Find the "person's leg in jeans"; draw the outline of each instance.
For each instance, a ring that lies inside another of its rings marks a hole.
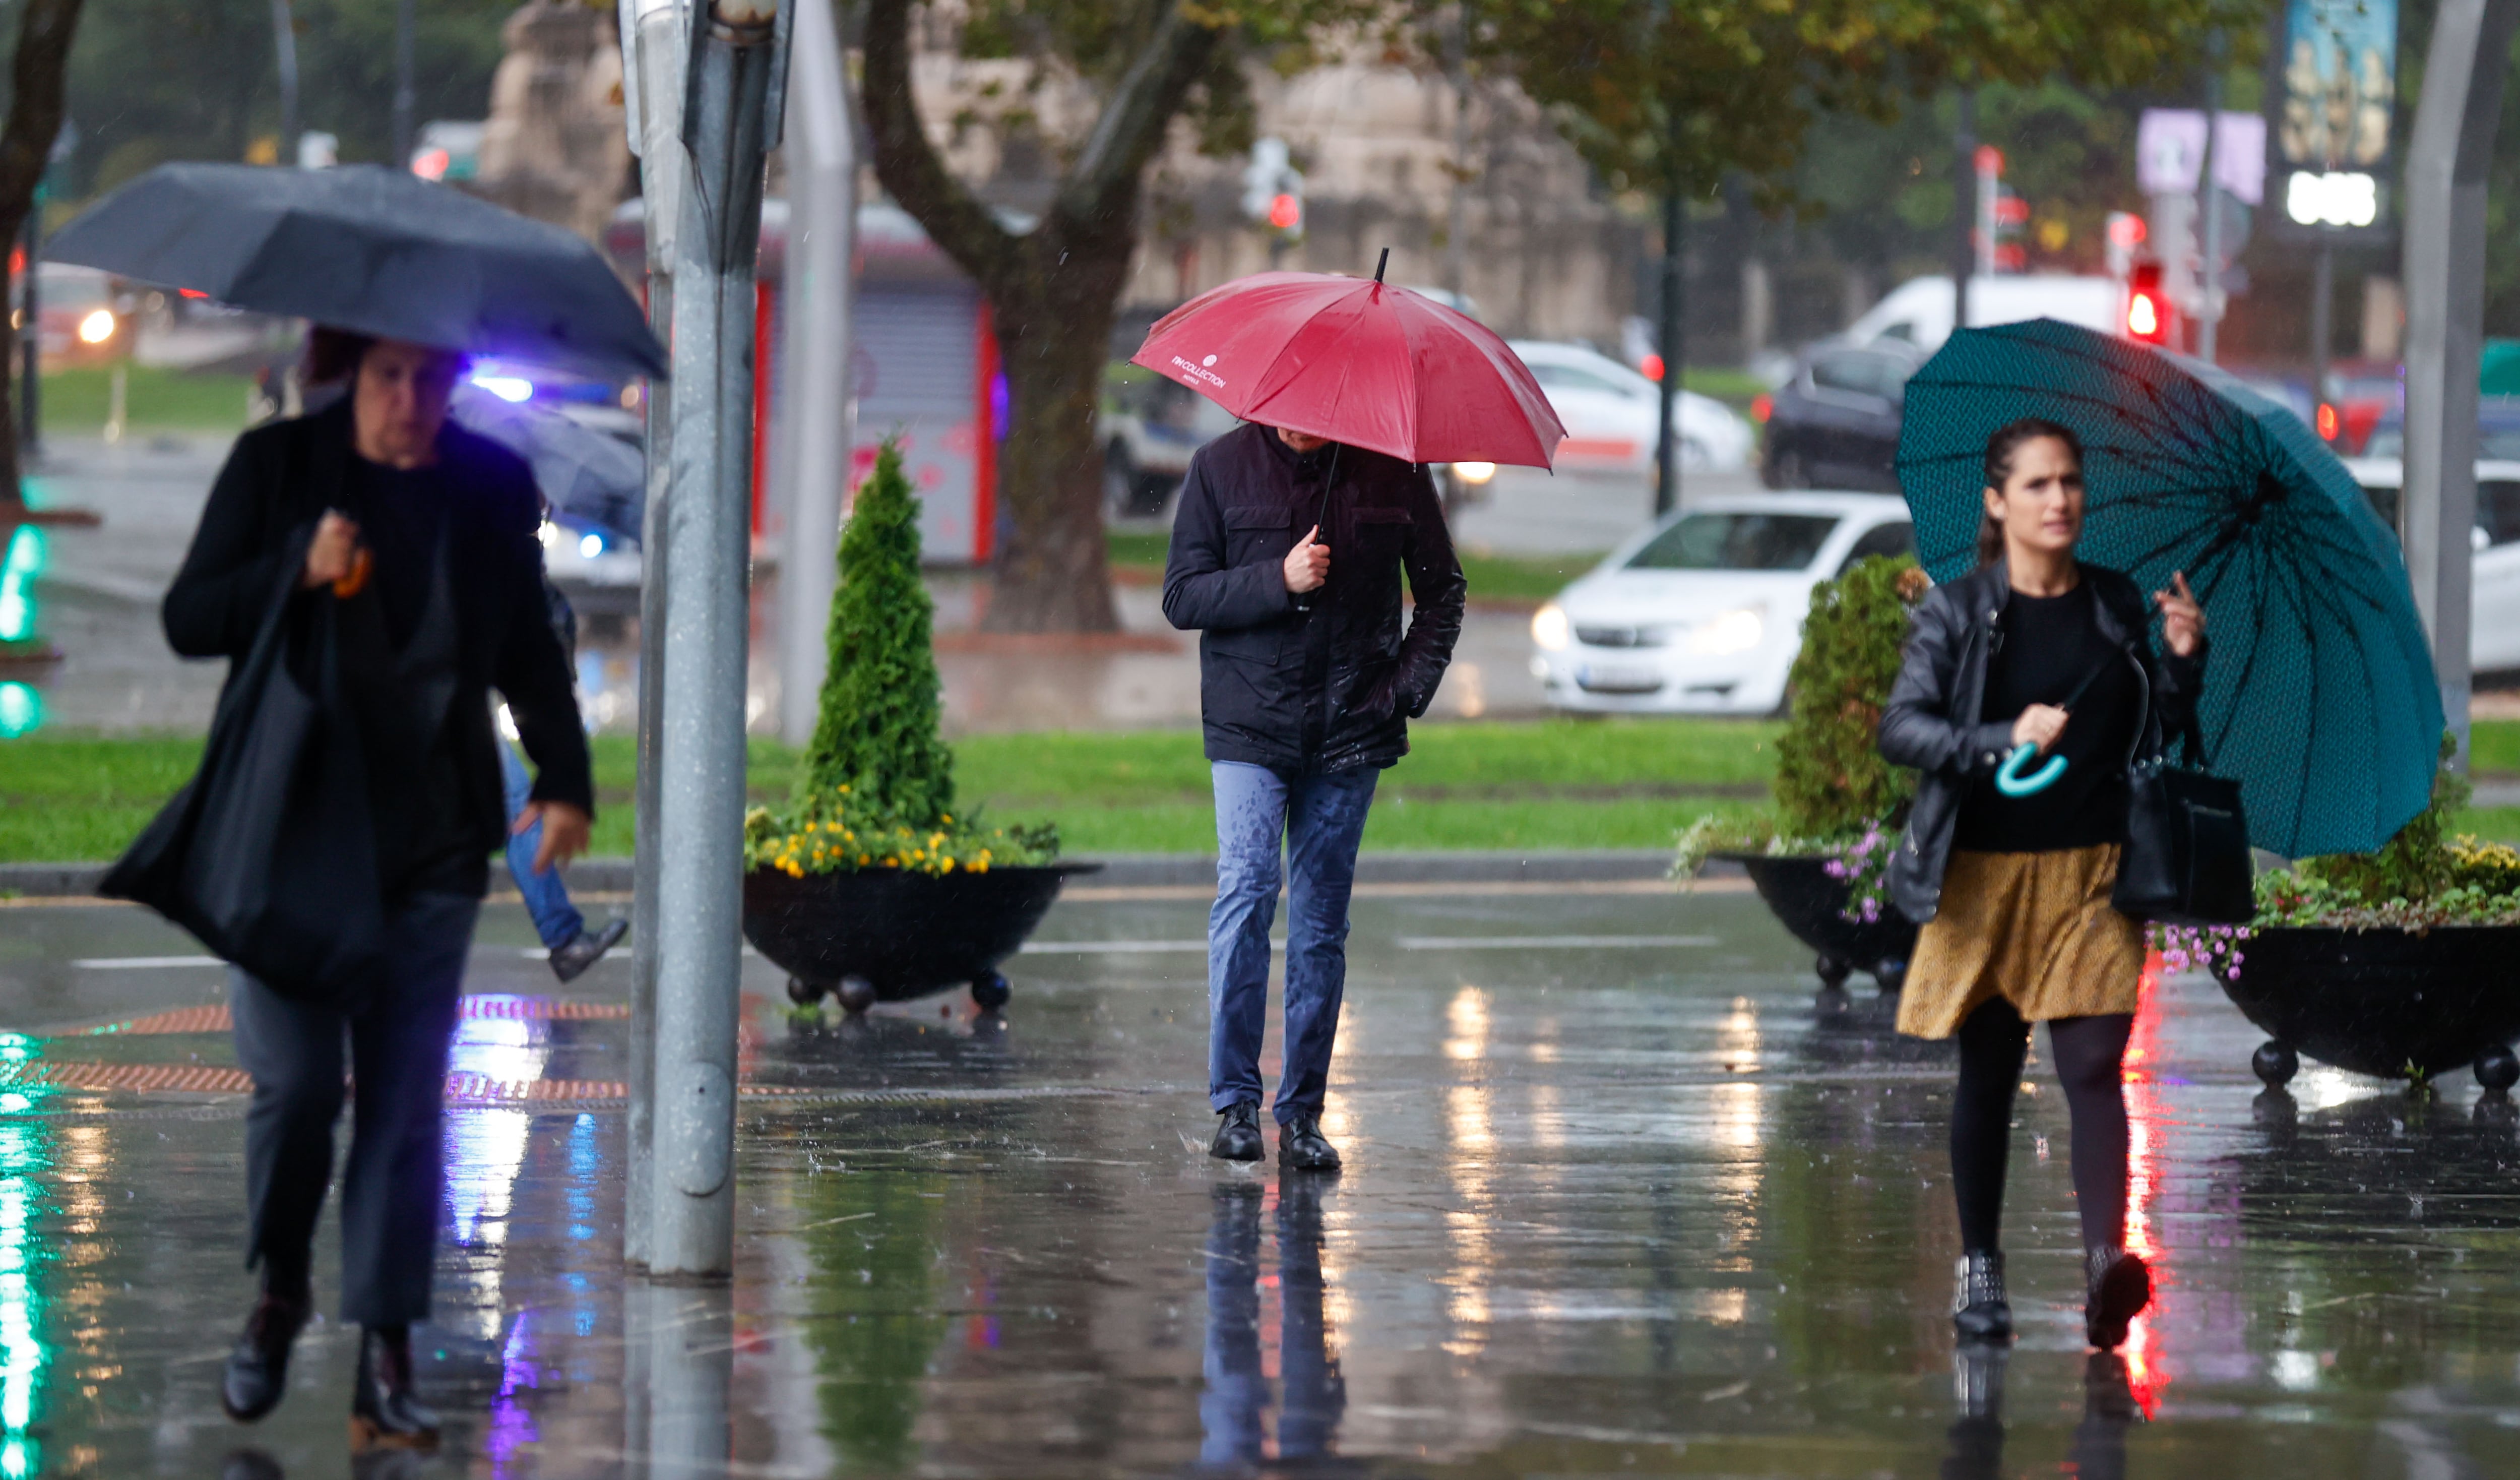
[[[1257,1105],[1263,1093],[1258,1058],[1264,1038],[1270,960],[1270,933],[1281,879],[1280,849],[1285,827],[1288,785],[1267,768],[1236,762],[1212,763],[1219,848],[1217,896],[1209,919],[1210,1108],[1220,1114],[1238,1104]]]
[[[1291,1133],[1313,1128],[1324,1107],[1343,992],[1350,899],[1359,845],[1379,772],[1370,768],[1296,782],[1287,810],[1287,855],[1289,932],[1284,1002],[1284,1066],[1274,1107],[1275,1119]],[[1324,1144],[1328,1165],[1336,1165],[1336,1155]]]
[[[505,848],[509,871],[528,910],[540,939],[547,948],[557,949],[576,939],[586,927],[583,916],[571,902],[558,867],[536,875],[533,865],[542,838],[540,822],[520,833],[511,831]],[[506,810],[511,826],[530,800],[531,781],[514,743],[503,739],[497,748],[501,758]]]

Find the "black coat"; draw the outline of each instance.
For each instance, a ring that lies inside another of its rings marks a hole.
[[[1892,901],[1905,916],[1920,923],[1935,918],[1958,812],[1975,779],[1998,770],[2013,748],[2012,721],[1985,722],[1982,717],[1987,671],[2012,593],[2005,566],[2000,561],[1930,591],[1913,615],[1900,669],[1878,726],[1877,744],[1886,760],[1920,771],[1918,789],[1886,879]],[[2207,654],[2202,647],[2192,658],[2155,654],[2149,639],[2149,605],[2133,579],[2113,569],[2083,563],[2081,574],[2093,585],[2095,622],[2103,638],[2142,668],[2152,697],[2136,746],[2138,756],[2159,753],[2165,733],[2175,734],[2190,723]]]
[[[438,449],[447,497],[447,583],[457,626],[456,684],[444,720],[462,792],[464,827],[485,856],[508,835],[503,790],[487,691],[495,687],[505,698],[537,773],[531,796],[594,809],[589,751],[574,696],[571,670],[546,605],[539,530],[541,502],[527,465],[508,450],[450,424],[440,433]],[[328,508],[338,507],[352,453],[350,408],[346,401],[320,413],[267,425],[241,435],[212,488],[190,550],[162,604],[162,623],[171,648],[184,656],[240,658],[248,651],[291,555],[292,537],[309,532]]]
[[[1267,426],[1246,424],[1196,452],[1181,489],[1163,587],[1163,610],[1176,628],[1201,630],[1201,701],[1207,758],[1265,766],[1286,774],[1318,774],[1390,765],[1408,750],[1406,720],[1423,714],[1449,661],[1462,619],[1466,586],[1432,481],[1423,468],[1354,447],[1336,447],[1336,489],[1319,540],[1331,551],[1328,577],[1306,613],[1284,586],[1283,560],[1318,517],[1332,447],[1296,455]],[[1417,607],[1403,634],[1401,578],[1404,570]]]

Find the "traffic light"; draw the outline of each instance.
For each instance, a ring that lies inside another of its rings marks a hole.
[[[43,530],[32,524],[18,525],[5,547],[0,547],[0,643],[26,643],[35,637],[37,608],[34,591],[35,582],[45,563],[46,548]]]
[[[1292,164],[1290,153],[1283,140],[1271,135],[1255,140],[1242,178],[1242,207],[1245,215],[1278,233],[1280,243],[1293,242],[1303,236],[1304,177]]]
[[[2143,342],[2160,345],[2170,342],[2173,311],[2162,286],[2162,268],[2158,262],[2133,263],[2128,279],[2125,326],[2127,336]]]

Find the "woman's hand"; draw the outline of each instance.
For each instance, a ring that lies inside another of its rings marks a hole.
[[[301,589],[313,590],[347,578],[354,569],[359,528],[355,522],[337,512],[328,511],[323,515],[308,550],[301,578]]]
[[[536,875],[546,874],[555,863],[563,863],[586,852],[590,842],[591,820],[587,812],[573,804],[560,801],[530,802],[519,811],[511,831],[520,835],[539,822],[543,830],[532,867]]]
[[[2034,704],[2026,708],[2018,718],[2013,729],[2012,737],[2014,744],[2033,743],[2041,755],[2047,754],[2060,737],[2069,717],[2066,710],[2051,705]]]
[[[2193,656],[2202,644],[2205,628],[2205,619],[2200,605],[2185,580],[2182,572],[2174,572],[2174,591],[2156,591],[2153,596],[2163,615],[2165,640],[2173,652],[2182,658]]]

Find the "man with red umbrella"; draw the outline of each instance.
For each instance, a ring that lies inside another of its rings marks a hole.
[[[1211,1155],[1253,1162],[1266,1151],[1258,1120],[1272,926],[1284,845],[1289,912],[1282,1069],[1275,1105],[1282,1167],[1331,1172],[1341,1159],[1320,1127],[1343,993],[1348,908],[1358,847],[1378,774],[1408,750],[1407,723],[1430,704],[1461,630],[1466,585],[1426,463],[1439,460],[1545,462],[1562,431],[1521,363],[1486,329],[1418,295],[1385,286],[1312,274],[1270,273],[1217,290],[1160,321],[1136,360],[1195,387],[1250,422],[1197,452],[1182,486],[1164,581],[1163,609],[1175,627],[1201,630],[1201,705],[1219,832],[1218,891],[1209,925],[1210,1105],[1220,1118]],[[1519,426],[1522,442],[1497,440],[1507,420]],[[1416,605],[1404,627],[1403,575]]]

